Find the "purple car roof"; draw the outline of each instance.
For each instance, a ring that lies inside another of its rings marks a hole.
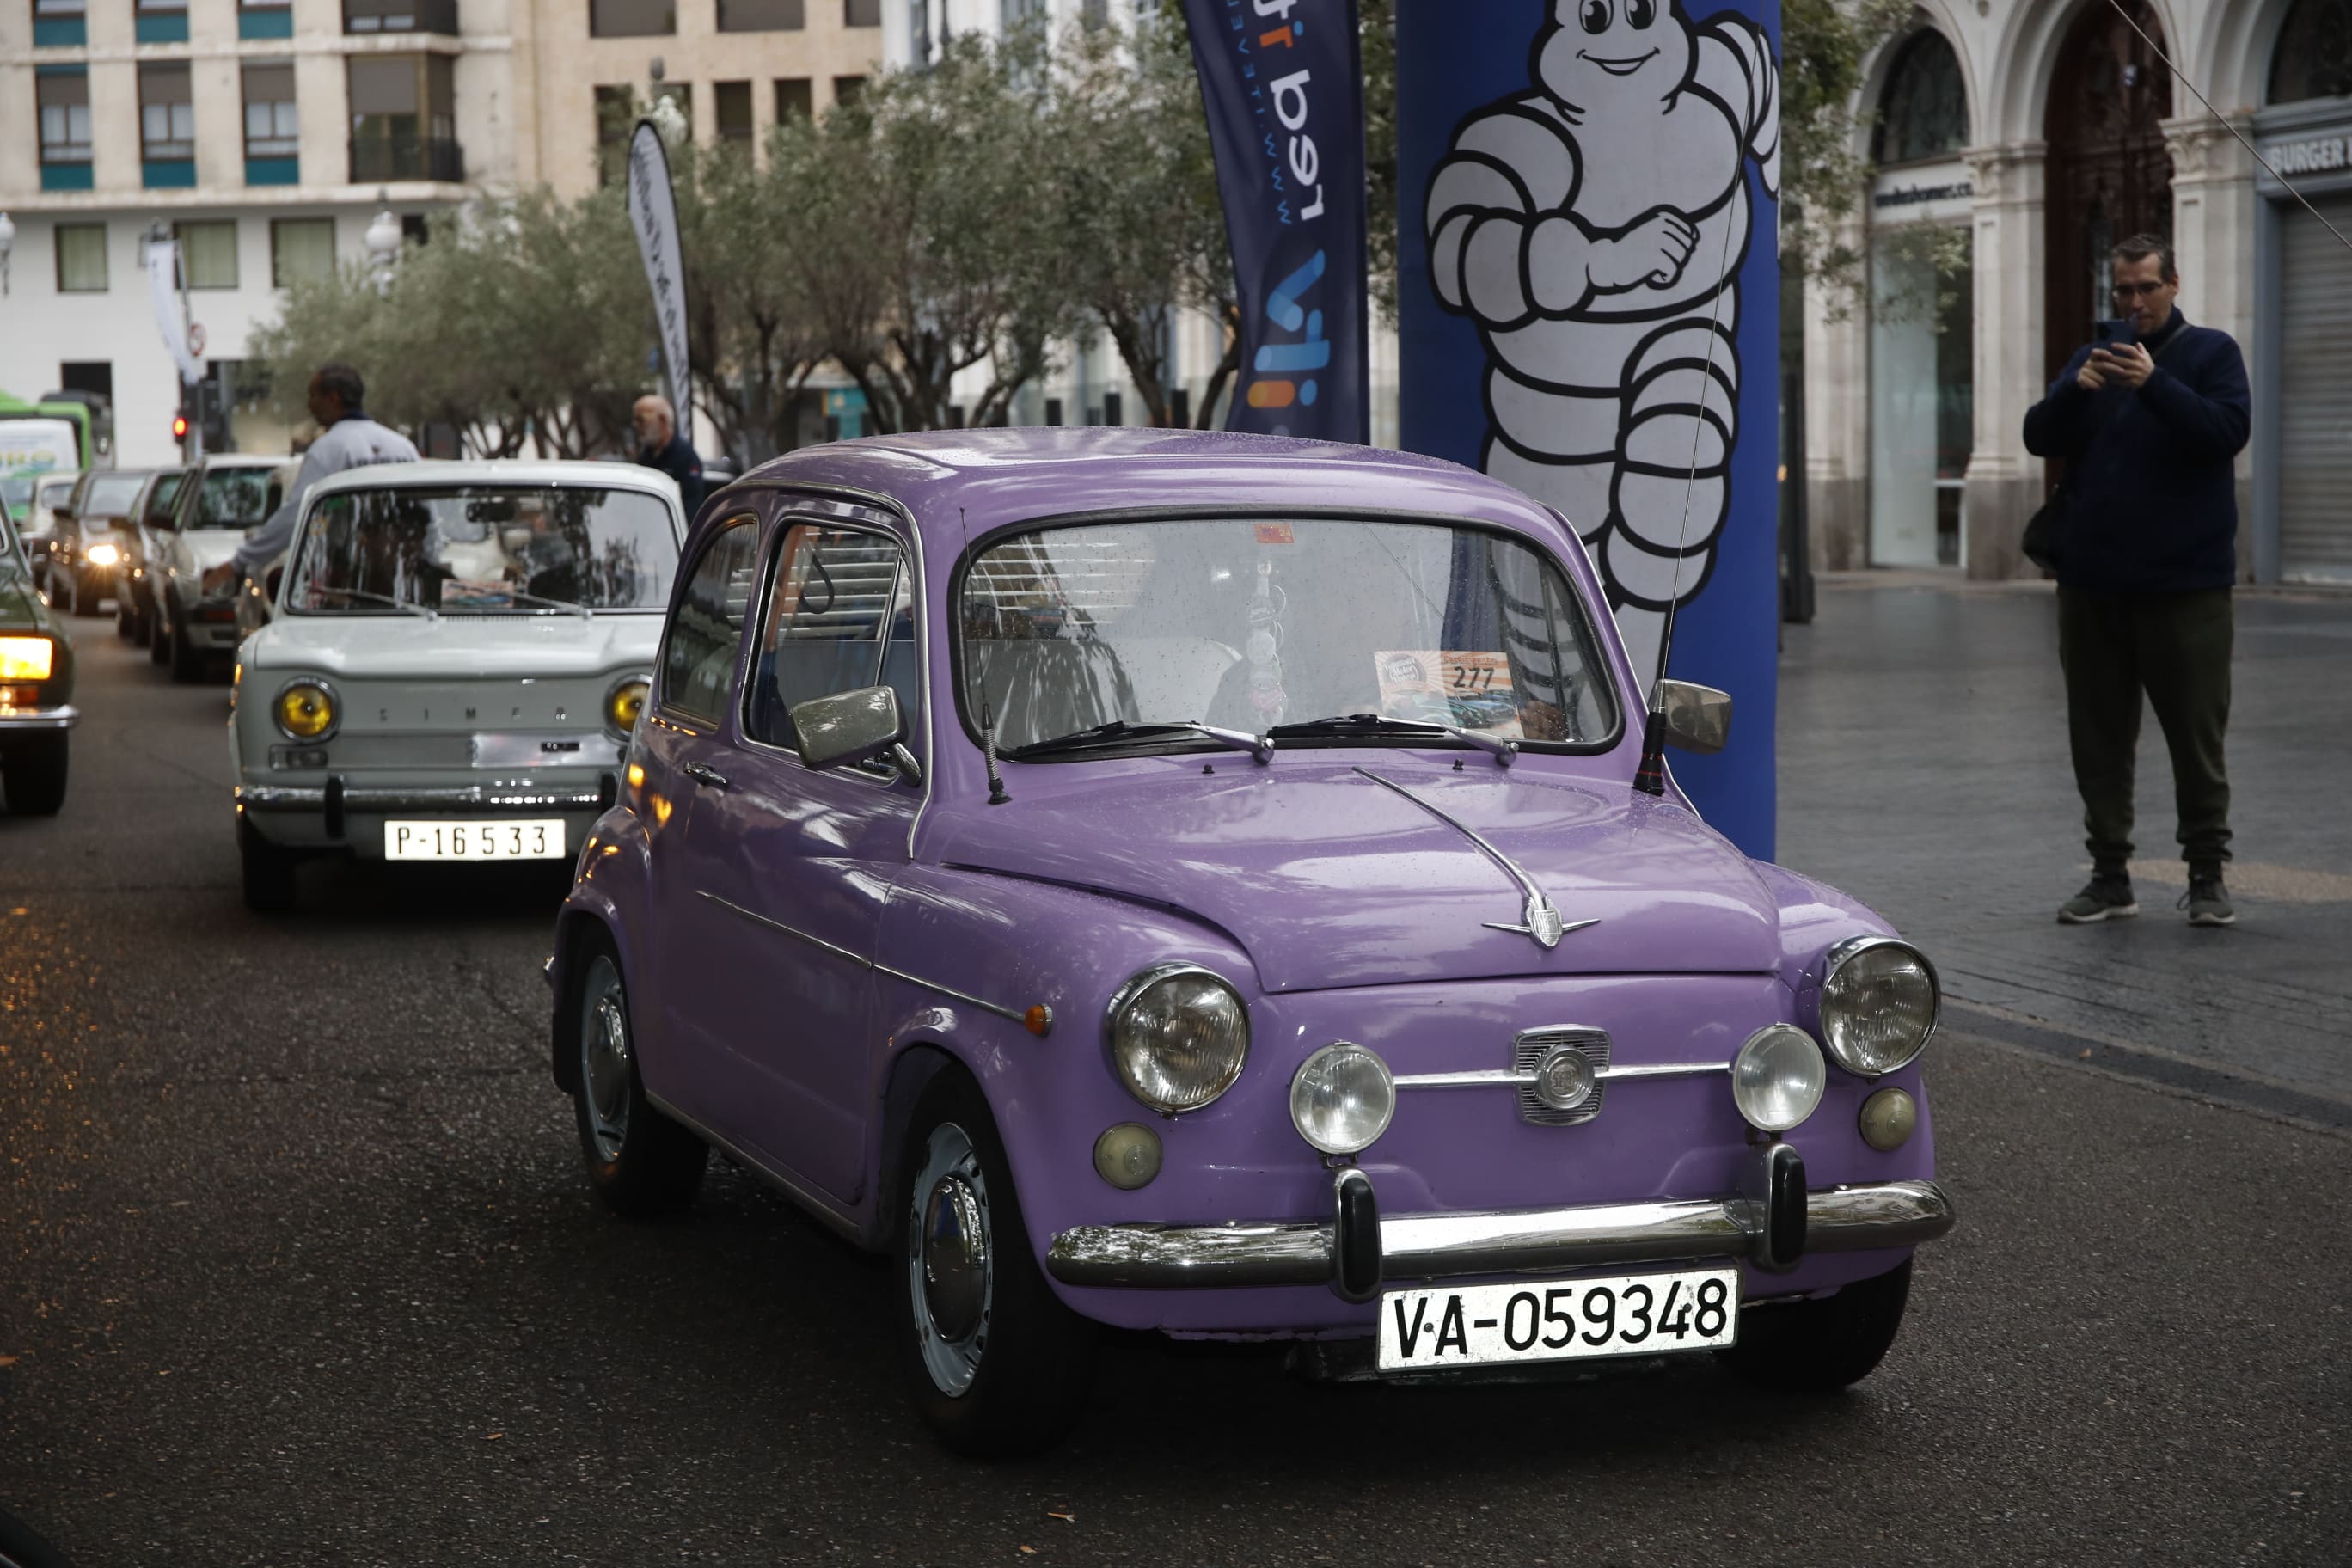
[[[1121,427],[1023,427],[877,436],[802,448],[762,464],[737,484],[835,487],[888,494],[912,513],[930,549],[952,560],[964,541],[1005,524],[1068,513],[1159,507],[1229,509],[1244,513],[1330,509],[1426,512],[1467,517],[1535,531],[1559,542],[1559,525],[1517,490],[1462,466],[1419,455],[1351,445],[1234,433]]]

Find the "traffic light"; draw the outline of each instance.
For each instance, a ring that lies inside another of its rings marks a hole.
[[[189,429],[189,421],[184,412],[179,412],[174,415],[172,424],[172,435],[175,442],[184,442]]]
[[[208,379],[198,384],[195,390],[199,428],[206,453],[224,452],[229,450],[229,402],[226,388],[216,380]]]

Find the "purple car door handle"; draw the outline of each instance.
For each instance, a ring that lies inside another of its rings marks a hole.
[[[689,762],[683,764],[682,771],[698,784],[714,787],[725,788],[729,783],[726,777],[709,766],[700,763]]]

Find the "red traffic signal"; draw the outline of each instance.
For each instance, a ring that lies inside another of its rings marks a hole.
[[[172,431],[174,441],[185,439],[189,427],[189,422],[185,415],[175,415],[173,421]]]

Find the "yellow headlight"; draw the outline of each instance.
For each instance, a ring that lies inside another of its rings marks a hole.
[[[86,552],[86,558],[90,564],[100,567],[115,565],[120,558],[120,552],[116,546],[110,543],[100,542],[89,546]]]
[[[24,679],[37,680],[49,679],[53,669],[54,643],[47,637],[0,637],[0,680]]]
[[[333,728],[337,714],[333,695],[322,685],[307,681],[291,684],[278,697],[275,716],[278,726],[290,739],[313,740],[322,737]]]
[[[607,714],[610,725],[623,735],[632,731],[641,714],[649,692],[649,683],[642,679],[631,679],[617,685],[608,698]]]

